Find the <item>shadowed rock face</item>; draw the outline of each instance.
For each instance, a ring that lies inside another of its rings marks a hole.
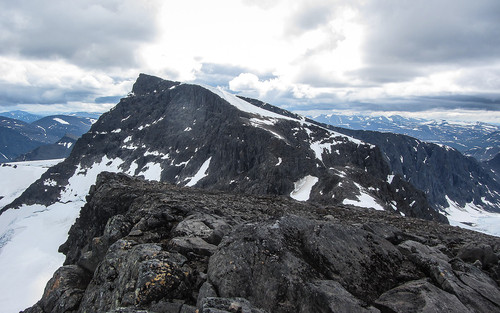
[[[119,174],[101,173],[98,178],[77,221],[71,228],[68,239],[59,249],[67,255],[65,263],[48,283],[43,298],[26,312],[433,312],[500,312],[500,267],[498,261],[500,239],[434,222],[402,217],[382,211],[301,203],[280,197],[270,196],[260,197],[180,187],[165,183],[155,183]]]

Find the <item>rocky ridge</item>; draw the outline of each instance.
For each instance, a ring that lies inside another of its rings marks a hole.
[[[402,217],[389,212],[299,202],[276,196],[255,196],[179,187],[168,183],[152,182],[122,174],[101,173],[87,198],[87,202],[60,249],[66,256],[65,265],[60,268],[46,286],[43,298],[25,313],[57,312],[344,312],[500,312],[500,291],[499,238],[429,221]]]

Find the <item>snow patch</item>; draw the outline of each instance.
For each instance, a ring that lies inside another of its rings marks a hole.
[[[196,174],[191,178],[189,178],[190,180],[186,185],[186,186],[191,187],[195,185],[203,178],[209,175],[208,174],[207,172],[210,164],[211,158],[211,157],[204,162]]]
[[[61,124],[67,125],[71,124],[66,121],[60,118],[53,118],[53,120]]]
[[[372,208],[376,210],[384,210],[383,206],[380,205],[373,196],[366,192],[363,187],[356,183],[355,184],[358,188],[360,192],[360,194],[355,200],[345,199],[343,200],[343,204],[346,205],[352,205],[365,208]]]
[[[280,157],[278,157],[278,162],[274,165],[277,166],[278,166],[282,164],[282,158]]]
[[[446,196],[448,207],[444,209],[450,225],[468,229],[500,237],[500,213],[496,213],[484,211],[481,207],[471,203],[467,203],[463,207]]]
[[[387,178],[387,182],[390,184],[392,184],[393,180],[395,176],[396,175],[388,175]]]
[[[55,159],[53,160],[31,161],[6,163],[2,166],[0,166],[0,196],[4,196],[0,201],[0,208],[1,208],[10,203],[22,194],[23,191],[27,188],[52,166],[64,160],[62,159]]]
[[[313,187],[319,180],[318,178],[310,175],[308,175],[294,183],[294,190],[290,193],[290,197],[296,200],[301,201],[305,201],[309,200],[311,191]]]
[[[161,169],[161,164],[152,162],[145,165],[139,174],[140,175],[144,175],[144,178],[148,180],[160,181],[162,168]]]

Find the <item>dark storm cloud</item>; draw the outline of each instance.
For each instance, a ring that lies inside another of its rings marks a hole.
[[[40,1],[18,0],[14,1],[6,0],[0,0],[0,55],[15,55],[37,59],[65,59],[74,64],[85,67],[95,67],[99,68],[112,66],[129,67],[136,64],[135,52],[140,43],[151,40],[155,35],[155,25],[154,12],[145,6],[147,2],[139,1],[120,1],[116,0],[98,1],[76,0],[68,1],[56,0]]]
[[[500,2],[495,0],[482,0],[476,1],[460,0],[456,1],[444,0],[436,0],[431,3],[424,1],[370,1],[364,6],[360,6],[361,20],[365,21],[366,29],[366,39],[363,46],[364,60],[368,66],[359,73],[368,73],[367,78],[377,82],[398,81],[408,80],[412,78],[411,72],[420,73],[440,67],[469,67],[485,64],[494,60],[499,60],[500,52]],[[408,71],[408,75],[401,75],[403,71]]]

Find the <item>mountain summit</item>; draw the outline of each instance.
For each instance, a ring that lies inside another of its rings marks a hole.
[[[38,203],[48,205],[57,201],[70,201],[84,198],[97,173],[103,170],[117,171],[183,186],[253,194],[268,194],[289,196],[297,200],[339,205],[352,205],[393,211],[403,215],[443,221],[447,220],[432,208],[423,193],[402,179],[394,178],[387,163],[378,147],[322,126],[299,116],[256,100],[237,97],[219,88],[179,83],[141,74],[135,83],[132,92],[109,112],[104,114],[76,144],[70,156],[62,163],[51,169],[11,205]],[[83,187],[79,181],[85,181],[87,186]]]

